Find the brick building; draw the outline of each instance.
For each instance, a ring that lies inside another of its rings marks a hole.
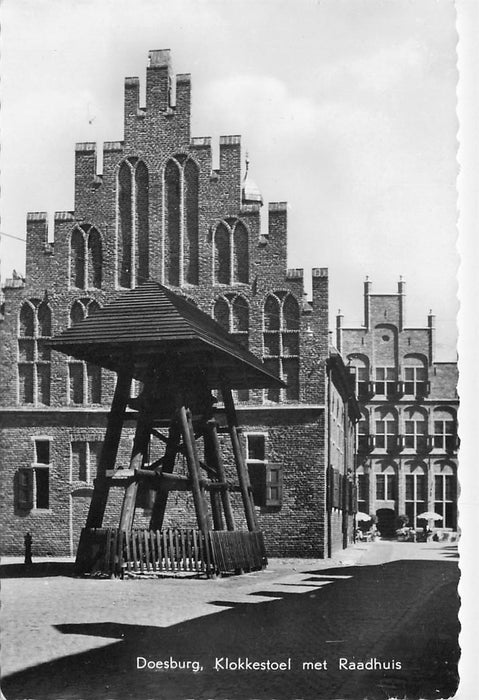
[[[434,511],[444,519],[435,522],[437,529],[449,531],[457,530],[457,407],[457,364],[453,362],[436,362],[435,357],[435,316],[429,313],[426,328],[408,328],[405,321],[405,283],[400,279],[397,294],[371,294],[371,282],[366,280],[364,287],[364,325],[360,328],[343,328],[343,316],[337,315],[337,346],[356,375],[356,390],[362,414],[358,427],[357,470],[358,496],[358,510],[377,515],[379,531],[387,535],[395,530],[397,515],[407,514],[410,526],[418,526],[417,515],[425,511]]]
[[[98,174],[96,144],[83,142],[76,145],[74,210],[55,213],[53,243],[49,241],[46,213],[38,212],[27,215],[26,280],[6,280],[1,328],[2,356],[1,515],[3,552],[21,553],[25,531],[32,531],[36,554],[74,554],[90,501],[95,473],[116,376],[97,367],[53,352],[47,340],[109,301],[120,292],[151,278],[174,289],[213,317],[287,382],[287,389],[241,391],[236,395],[244,449],[255,495],[259,523],[270,555],[325,556],[346,545],[352,538],[354,425],[359,413],[344,364],[328,343],[328,276],[326,268],[312,269],[312,301],[305,300],[302,270],[287,268],[287,205],[283,202],[269,203],[267,230],[260,226],[261,195],[247,172],[243,175],[240,136],[220,137],[219,169],[212,169],[211,139],[190,136],[190,75],[177,75],[173,84],[169,51],[151,51],[146,75],[146,106],[139,106],[139,78],[125,78],[124,140],[103,143],[103,171]],[[187,495],[169,498],[168,524],[194,525],[194,513]],[[130,428],[123,435],[118,458],[128,464],[134,420],[133,412],[129,413]],[[107,506],[106,524],[117,525],[118,504],[112,497]],[[148,503],[138,503],[136,516],[139,526],[148,527]]]

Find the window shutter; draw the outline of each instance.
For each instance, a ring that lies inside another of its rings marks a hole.
[[[33,483],[34,473],[32,469],[28,468],[23,468],[18,470],[17,477],[17,507],[22,510],[33,510]]]
[[[358,511],[358,488],[357,484],[353,483],[351,483],[351,508],[350,512],[355,513]]]
[[[282,465],[271,463],[266,465],[266,497],[265,506],[281,506],[282,502],[283,480],[283,470]]]

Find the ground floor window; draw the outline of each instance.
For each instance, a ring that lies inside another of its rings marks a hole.
[[[273,464],[268,461],[266,450],[266,435],[259,433],[251,433],[246,435],[246,462],[253,492],[254,504],[260,506],[280,506],[282,502],[282,485],[283,477],[282,466],[278,464]]]
[[[101,453],[102,445],[102,441],[71,441],[71,481],[81,481],[90,484],[96,475]]]
[[[436,473],[434,477],[434,509],[436,513],[442,516],[442,521],[438,521],[436,525],[448,528],[455,528],[456,524],[456,509],[455,505],[456,495],[456,482],[455,475],[451,467],[445,466],[440,473]]]
[[[422,468],[418,468],[413,472],[405,475],[405,512],[409,519],[408,525],[414,527],[418,527],[417,518],[418,514],[427,510],[426,505],[426,477]]]
[[[49,500],[50,492],[49,488],[50,484],[50,472],[49,467],[40,466],[26,468],[20,469],[18,473],[17,500],[17,507],[21,510],[25,511],[38,510],[48,510],[50,505]]]

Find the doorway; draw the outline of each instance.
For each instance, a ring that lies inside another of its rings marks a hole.
[[[376,514],[378,519],[377,527],[381,536],[387,538],[394,537],[396,528],[395,523],[396,516],[394,510],[389,508],[383,508],[377,510]]]

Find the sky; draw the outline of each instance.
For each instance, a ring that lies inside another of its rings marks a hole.
[[[266,201],[289,202],[289,267],[303,267],[309,287],[312,267],[329,267],[331,327],[340,308],[347,328],[363,322],[363,280],[369,275],[373,293],[395,293],[400,275],[406,282],[406,325],[425,326],[430,308],[437,316],[437,360],[456,360],[457,271],[456,234],[457,213],[456,20],[453,0],[254,0],[4,0],[2,8],[2,195],[1,250],[2,279],[24,270],[24,243],[9,236],[24,238],[26,211],[47,211],[52,222],[54,210],[73,210],[74,142],[122,139],[124,76],[139,75],[143,90],[149,49],[171,48],[174,72],[192,74],[192,136],[212,136],[215,146],[220,135],[241,134],[244,151],[249,153],[250,172]]]

